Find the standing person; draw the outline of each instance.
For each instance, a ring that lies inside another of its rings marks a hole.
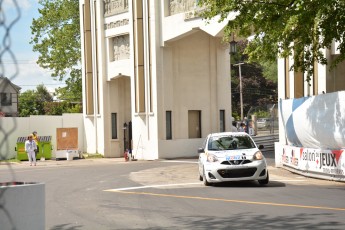
[[[31,167],[33,162],[35,167],[36,165],[36,157],[35,150],[37,150],[37,146],[35,141],[33,140],[33,136],[31,133],[28,137],[28,140],[26,140],[25,145],[25,150],[28,156],[29,162]]]
[[[245,125],[244,128],[244,132],[248,133],[249,135],[249,121],[247,117],[244,117],[244,121],[243,121]]]
[[[231,130],[233,132],[238,132],[238,130],[236,126],[237,126],[237,122],[236,121],[232,121],[232,125]]]
[[[252,136],[255,136],[255,134],[252,122],[251,120],[249,123],[248,132],[248,134]]]
[[[241,125],[240,123],[239,132],[245,132],[246,128],[246,126],[242,121]]]
[[[33,131],[32,136],[33,134],[33,140],[35,141],[37,149],[35,151],[35,155],[36,153],[36,156],[39,151],[38,138],[39,140],[37,133],[37,131]]]
[[[232,125],[231,128],[231,132],[238,132],[237,123],[234,118],[235,117],[231,117],[231,121]]]

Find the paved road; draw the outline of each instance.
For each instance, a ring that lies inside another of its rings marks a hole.
[[[279,169],[269,166],[271,181],[269,185],[264,187],[259,186],[257,182],[238,182],[206,187],[198,180],[196,159],[124,162],[123,159],[84,159],[71,161],[51,161],[39,162],[38,166],[32,167],[25,164],[7,166],[0,165],[1,180],[31,181],[44,182],[46,187],[46,225],[48,230],[112,229],[258,229],[345,229],[345,183],[326,181],[307,178]]]

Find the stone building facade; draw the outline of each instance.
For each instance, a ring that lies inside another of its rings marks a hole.
[[[231,130],[231,97],[229,44],[222,41],[224,23],[219,23],[215,20],[208,24],[197,15],[202,9],[197,7],[195,0],[106,0],[102,1],[80,0],[82,44],[82,53],[84,121],[88,153],[100,153],[107,157],[121,157],[127,148],[136,159],[157,159],[196,156],[198,148],[208,133]]]

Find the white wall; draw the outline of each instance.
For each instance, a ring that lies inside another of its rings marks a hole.
[[[1,229],[14,229],[18,230],[25,229],[33,229],[37,230],[41,229],[45,229],[45,185],[40,183],[30,183],[26,184],[0,187],[0,202],[1,206],[0,217]]]
[[[197,151],[199,147],[203,144],[204,138],[197,138],[195,139],[189,139],[167,140],[163,140],[159,141],[159,158],[162,159],[176,158],[191,157],[197,157],[198,155]]]
[[[80,151],[85,152],[85,138],[83,116],[82,114],[64,114],[61,116],[45,116],[41,115],[26,117],[0,117],[0,158],[10,159],[16,157],[16,153],[15,149],[18,137],[25,137],[36,130],[39,136],[52,136],[51,143],[53,148],[52,153],[52,157],[55,157],[56,145],[56,132],[57,128],[70,128],[74,127],[78,128],[78,145]]]

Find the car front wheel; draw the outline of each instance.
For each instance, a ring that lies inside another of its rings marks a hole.
[[[207,181],[205,169],[203,169],[203,182],[205,186],[209,186],[212,184]]]
[[[267,177],[266,178],[262,180],[258,180],[258,181],[260,185],[267,185],[269,182],[269,174],[267,170]]]

